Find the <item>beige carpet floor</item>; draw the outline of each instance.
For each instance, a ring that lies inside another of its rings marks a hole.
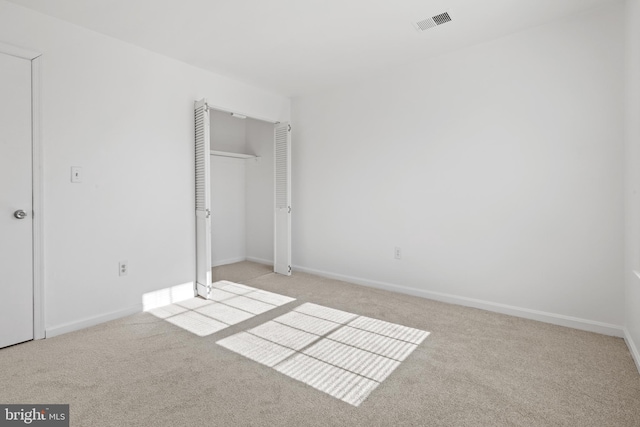
[[[640,426],[640,377],[627,348],[621,339],[364,287],[301,273],[288,277],[273,274],[266,266],[245,262],[214,269],[214,280],[225,279],[296,298],[297,300],[203,338],[145,312],[50,339],[31,342],[0,350],[0,403],[70,403],[71,426],[499,426]],[[431,332],[430,336],[357,408],[217,345],[216,341],[280,316],[306,301]]]

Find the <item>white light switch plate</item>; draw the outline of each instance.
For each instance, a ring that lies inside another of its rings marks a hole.
[[[71,167],[71,182],[74,183],[81,183],[82,181],[82,168],[80,167]]]

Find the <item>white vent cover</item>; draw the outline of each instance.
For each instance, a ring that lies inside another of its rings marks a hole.
[[[446,23],[452,21],[451,13],[447,11],[420,21],[413,24],[417,31],[421,32],[435,27]]]

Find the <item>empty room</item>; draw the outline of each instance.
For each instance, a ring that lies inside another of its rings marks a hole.
[[[640,426],[640,0],[448,0],[344,1],[0,0],[0,426]]]

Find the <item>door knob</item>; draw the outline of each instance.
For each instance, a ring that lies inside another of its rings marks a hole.
[[[18,219],[24,219],[27,215],[27,213],[23,210],[18,210],[14,212],[14,217]]]

